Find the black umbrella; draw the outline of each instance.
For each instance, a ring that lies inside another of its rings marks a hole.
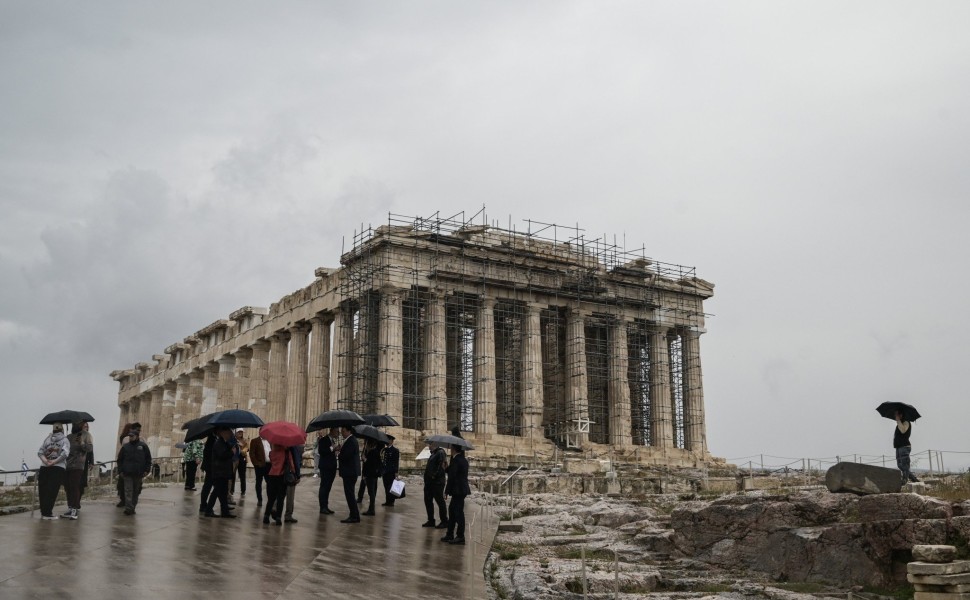
[[[306,431],[311,432],[323,429],[328,429],[334,427],[352,427],[356,425],[365,424],[365,420],[357,413],[349,410],[331,410],[323,413],[314,418],[307,426]]]
[[[389,415],[385,415],[370,414],[361,416],[367,424],[375,427],[396,426],[401,426],[394,418]]]
[[[183,424],[182,429],[186,431],[184,442],[188,443],[195,440],[205,438],[216,426],[208,423],[208,420],[218,413],[210,413],[189,421]]]
[[[875,410],[882,416],[888,419],[895,420],[895,413],[898,411],[902,413],[903,420],[910,422],[914,421],[920,418],[921,416],[917,409],[911,405],[900,402],[884,402]]]
[[[64,410],[57,412],[51,413],[45,416],[40,422],[40,424],[73,423],[81,421],[93,422],[94,418],[87,412],[70,410]]]
[[[207,423],[209,419],[217,413],[209,413],[202,416],[188,421],[184,423],[181,428],[183,430],[187,430],[192,426],[199,423]]]
[[[473,445],[465,439],[456,436],[440,434],[436,434],[427,438],[426,442],[434,442],[440,445],[458,445],[468,450],[474,450]]]
[[[211,425],[235,428],[257,428],[262,426],[266,423],[257,415],[249,411],[240,409],[228,409],[211,414],[209,418],[206,422]]]
[[[353,427],[356,436],[359,437],[369,439],[381,443],[388,444],[390,441],[386,434],[375,427],[367,424],[361,424]]]

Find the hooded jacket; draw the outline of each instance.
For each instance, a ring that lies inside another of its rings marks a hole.
[[[57,431],[46,437],[37,453],[38,457],[45,457],[49,462],[48,466],[55,466],[64,469],[67,467],[67,461],[70,451],[70,445],[63,432]]]
[[[93,438],[89,432],[83,431],[79,431],[66,436],[69,443],[69,454],[66,465],[66,468],[70,470],[81,470],[86,468],[87,464],[87,454],[93,451]]]
[[[119,452],[118,459],[119,470],[123,475],[136,476],[141,476],[146,474],[150,471],[152,463],[152,459],[149,447],[140,438],[136,441],[130,441],[122,446]]]

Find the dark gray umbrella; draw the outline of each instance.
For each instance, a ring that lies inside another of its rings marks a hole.
[[[451,435],[437,434],[427,438],[426,442],[434,442],[440,445],[457,445],[469,450],[475,450],[472,444],[463,438]]]
[[[252,412],[241,409],[228,409],[211,414],[209,418],[206,422],[216,427],[245,428],[255,428],[262,427],[265,423],[259,416]]]
[[[381,443],[388,444],[390,441],[387,435],[372,425],[362,424],[364,425],[358,425],[353,427],[356,436],[359,437],[369,439]]]
[[[45,416],[40,422],[40,424],[73,423],[82,421],[93,422],[94,418],[87,412],[71,410],[63,410],[57,412],[51,413]]]
[[[375,427],[396,426],[401,425],[394,418],[389,415],[385,415],[370,414],[361,416],[367,424]]]
[[[914,421],[922,417],[914,406],[900,402],[884,402],[876,409],[881,416],[895,421],[895,413],[898,411],[902,413],[903,420],[910,422]]]
[[[365,420],[360,415],[353,411],[347,410],[331,410],[323,413],[314,418],[307,426],[306,431],[307,433],[323,429],[328,429],[332,427],[352,427],[356,425],[365,424]]]

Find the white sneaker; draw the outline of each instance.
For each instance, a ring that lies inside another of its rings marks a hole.
[[[58,520],[59,518],[58,516],[54,515],[49,516],[43,515],[42,515],[41,519],[44,520]]]
[[[73,520],[77,520],[78,518],[78,513],[77,509],[71,509],[66,517]]]

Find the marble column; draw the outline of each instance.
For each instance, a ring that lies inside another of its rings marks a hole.
[[[497,432],[496,363],[494,320],[494,310],[496,302],[493,298],[480,297],[473,343],[473,412],[474,432],[482,434],[493,434]]]
[[[250,364],[250,394],[247,408],[260,416],[264,421],[268,422],[267,413],[269,370],[269,361],[270,343],[264,340],[260,340],[252,344],[252,356]]]
[[[146,440],[152,452],[153,456],[157,456],[159,448],[159,436],[161,428],[162,399],[164,390],[160,387],[151,390],[151,409],[147,424],[143,423],[143,428],[142,433]]]
[[[330,326],[332,318],[325,315],[318,315],[310,319],[311,330],[309,356],[309,379],[306,418],[308,422],[321,413],[330,409],[330,367],[331,339]]]
[[[589,417],[588,400],[588,387],[585,326],[586,312],[576,307],[570,307],[567,315],[566,334],[566,400],[568,428],[573,431],[579,430],[582,422],[588,422]],[[589,439],[588,431],[571,436],[574,442],[582,446],[588,445]]]
[[[422,429],[434,432],[443,432],[448,430],[447,417],[446,364],[446,314],[444,297],[440,291],[434,291],[429,295],[425,311],[425,352],[426,376],[424,382],[424,392],[425,400],[423,425],[419,425]]]
[[[306,323],[299,323],[288,329],[290,338],[287,374],[287,390],[285,400],[284,420],[295,423],[303,427],[307,425],[306,412],[308,376],[308,340],[310,328]]]
[[[218,391],[216,403],[216,411],[237,408],[236,402],[233,396],[233,392],[235,375],[235,358],[231,355],[225,355],[216,360],[219,366],[218,381]]]
[[[184,417],[186,421],[198,418],[202,415],[202,407],[204,392],[204,382],[205,374],[203,369],[197,368],[189,373],[188,403]]]
[[[705,411],[699,341],[701,333],[693,330],[684,330],[682,334],[682,357],[684,381],[685,448],[693,452],[702,453],[707,453]]]
[[[390,415],[403,424],[403,345],[402,290],[386,290],[381,291],[380,301],[377,390],[377,413]]]
[[[265,421],[270,422],[284,419],[286,406],[288,349],[287,347],[288,335],[284,332],[278,332],[269,338],[270,348],[269,377],[267,395],[267,407]]]
[[[253,350],[249,347],[244,347],[238,349],[233,355],[235,362],[234,375],[232,385],[232,392],[233,404],[232,408],[236,408],[249,410],[251,394],[251,379]]]
[[[219,364],[215,362],[211,362],[203,366],[204,375],[202,391],[202,400],[200,410],[200,416],[217,411],[218,393],[218,386]]]
[[[341,304],[335,315],[334,325],[336,338],[334,363],[336,374],[331,380],[332,386],[331,393],[332,409],[345,409],[350,406],[353,395],[353,379],[351,371],[353,363],[353,347],[354,343],[353,328],[354,309],[350,303],[345,302]]]
[[[181,427],[187,420],[189,401],[189,379],[188,375],[181,375],[175,379],[174,407],[173,411],[171,440],[173,444],[183,441],[185,432]]]
[[[543,306],[535,303],[527,303],[522,323],[522,431],[521,436],[540,441],[544,436],[542,417],[544,408],[543,389],[542,354],[540,315]]]
[[[158,452],[156,456],[164,458],[173,457],[173,429],[174,423],[173,419],[176,401],[176,390],[177,384],[173,381],[169,381],[163,387],[160,416],[159,431]]]
[[[648,346],[650,364],[649,377],[651,412],[651,437],[653,446],[663,448],[673,447],[673,427],[674,423],[670,382],[669,347],[667,338],[668,328],[658,327],[650,330]]]
[[[119,405],[120,411],[118,429],[114,439],[117,441],[120,437],[125,425],[131,422],[131,416],[133,412],[132,407],[133,400],[129,400],[128,402]]]
[[[611,421],[609,429],[611,445],[632,445],[631,405],[628,372],[629,363],[628,356],[627,321],[621,314],[611,325],[609,335],[609,368],[608,391]]]

